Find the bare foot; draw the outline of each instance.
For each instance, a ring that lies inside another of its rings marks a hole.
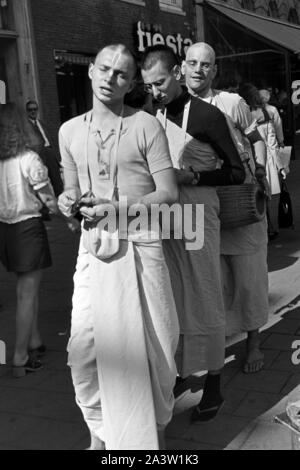
[[[254,348],[249,350],[248,349],[246,360],[243,369],[244,373],[254,373],[260,371],[264,366],[264,355],[260,349],[258,348]]]

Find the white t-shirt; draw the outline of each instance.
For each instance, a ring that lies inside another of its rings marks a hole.
[[[42,204],[34,192],[49,184],[48,174],[48,170],[39,157],[35,152],[29,150],[24,153],[12,158],[5,160],[0,160],[0,175],[1,180],[0,189],[0,221],[6,223],[11,224],[23,221],[33,217],[37,217],[41,216],[40,211]]]

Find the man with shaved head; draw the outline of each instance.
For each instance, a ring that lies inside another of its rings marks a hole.
[[[232,139],[224,116],[218,109],[191,96],[186,89],[180,85],[181,73],[178,61],[172,50],[165,46],[154,46],[146,49],[142,62],[142,74],[146,91],[152,94],[154,100],[161,108],[156,115],[166,130],[172,158],[180,188],[180,201],[182,205],[191,204],[195,215],[197,204],[204,204],[204,225],[196,228],[201,234],[204,229],[204,248],[190,251],[186,250],[184,240],[173,239],[165,241],[164,246],[176,303],[180,326],[180,336],[179,345],[176,355],[176,362],[180,376],[177,380],[176,394],[186,386],[188,376],[203,370],[209,371],[207,376],[201,401],[193,410],[191,417],[193,423],[210,420],[216,416],[224,401],[221,391],[220,373],[224,363],[225,341],[225,316],[222,292],[219,245],[220,239],[219,202],[216,191],[216,186],[242,183],[245,175],[242,163]],[[191,63],[190,66],[199,68],[202,80],[197,80],[197,85],[204,89],[208,86],[207,75],[213,75],[214,66],[214,57],[207,54],[200,64]]]
[[[93,94],[93,110],[62,124],[59,136],[66,188],[59,200],[60,210],[69,217],[75,209],[80,210],[84,220],[74,282],[71,337],[68,346],[68,362],[71,368],[77,403],[81,409],[91,434],[91,449],[128,450],[155,450],[163,447],[163,430],[171,419],[174,402],[173,389],[176,377],[176,368],[174,357],[178,339],[178,320],[167,267],[164,258],[159,233],[149,232],[148,225],[139,228],[128,223],[126,199],[132,215],[143,209],[150,209],[152,204],[171,204],[177,199],[178,193],[166,137],[158,121],[148,114],[124,105],[124,97],[132,88],[136,72],[136,64],[133,56],[124,45],[111,45],[101,49],[89,70]],[[98,225],[106,219],[118,228],[115,238],[109,238],[108,230]],[[93,251],[93,239],[101,251]],[[120,221],[125,209],[125,220]]]
[[[253,373],[261,370],[264,364],[264,356],[260,348],[259,330],[268,320],[268,280],[267,257],[267,222],[265,218],[263,221],[253,224],[229,230],[221,230],[221,257],[226,315],[226,331],[228,336],[242,332],[247,332],[247,344],[246,357],[243,367],[244,373]],[[182,66],[189,92],[195,97],[215,106],[224,113],[235,137],[242,159],[246,156],[252,169],[252,174],[256,173],[257,178],[263,181],[265,174],[264,167],[266,159],[266,148],[258,132],[254,132],[246,137],[245,132],[250,128],[252,121],[250,110],[247,104],[238,94],[212,89],[212,84],[217,72],[217,67],[215,63],[215,53],[211,46],[202,42],[193,45],[188,49],[185,61]],[[252,182],[252,176],[245,161],[247,176],[245,182]],[[210,64],[210,68],[205,68],[205,63]]]

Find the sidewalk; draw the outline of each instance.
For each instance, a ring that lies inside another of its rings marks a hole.
[[[242,339],[228,348],[226,353],[227,361],[223,377],[224,394],[226,402],[222,410],[215,420],[206,424],[191,425],[189,420],[192,407],[200,401],[204,377],[193,376],[190,380],[191,389],[177,400],[173,419],[167,429],[167,446],[169,450],[270,449],[291,449],[291,435],[286,429],[272,422],[273,416],[284,410],[286,400],[290,393],[300,393],[300,365],[292,365],[292,342],[300,338],[300,161],[293,162],[288,182],[293,201],[296,229],[292,230],[282,230],[279,238],[269,246],[270,294],[270,326],[262,332],[263,346],[266,358],[264,370],[256,374],[246,375],[240,372],[246,343]],[[48,349],[44,362],[45,366],[43,370],[19,379],[11,378],[10,367],[14,334],[14,300],[15,278],[0,267],[0,292],[2,308],[0,312],[0,339],[7,344],[7,366],[0,366],[0,450],[19,450],[24,449],[47,450],[66,450],[85,449],[89,444],[89,434],[76,404],[65,352],[69,333],[73,273],[76,259],[78,236],[73,236],[59,219],[53,219],[47,226],[53,254],[53,267],[46,272],[42,284],[40,322],[43,337]]]

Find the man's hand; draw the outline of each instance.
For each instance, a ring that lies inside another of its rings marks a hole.
[[[270,186],[266,177],[266,170],[264,166],[259,164],[256,164],[255,172],[255,176],[257,181],[261,187],[267,199],[271,200],[271,190]]]
[[[282,168],[279,173],[280,173],[281,176],[283,180],[285,180],[290,171],[288,167],[284,168]]]
[[[72,214],[72,206],[80,196],[80,192],[79,189],[68,189],[61,194],[58,199],[58,206],[63,215],[68,218],[72,217],[75,214]]]
[[[258,181],[263,180],[266,176],[266,170],[264,166],[257,163],[256,162],[255,172],[255,176]]]
[[[95,222],[103,217],[106,212],[111,210],[113,206],[112,202],[106,199],[98,198],[92,198],[82,198],[82,205],[79,210],[85,219],[89,222]]]
[[[194,178],[194,174],[192,171],[184,169],[177,169],[173,170],[175,171],[177,182],[180,185],[190,185],[192,182]]]
[[[44,203],[49,210],[50,214],[58,214],[59,210],[57,202],[55,198],[50,196],[47,196],[44,201]]]
[[[77,219],[73,217],[67,220],[67,225],[71,232],[75,234],[80,232],[81,230],[81,225],[78,219]]]

